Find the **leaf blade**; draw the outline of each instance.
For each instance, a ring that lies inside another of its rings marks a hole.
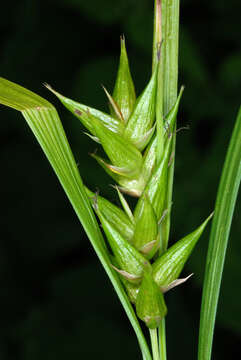
[[[214,218],[212,225],[207,256],[203,290],[201,310],[199,334],[198,357],[199,360],[209,360],[211,356],[213,336],[218,300],[226,251],[235,204],[241,179],[241,107],[240,107],[235,125],[228,149],[221,177],[216,201]]]
[[[142,353],[144,353],[147,360],[151,360],[151,356],[145,339],[134,311],[117,275],[111,267],[109,258],[102,245],[102,236],[92,209],[86,193],[75,161],[57,112],[53,106],[47,101],[39,97],[28,90],[7,80],[0,78],[0,103],[14,108],[21,111],[51,164],[65,191],[95,250],[99,259],[105,270],[120,300],[133,327],[140,345]],[[26,96],[30,96],[27,102],[22,101]],[[17,89],[18,95],[11,90]],[[44,109],[38,107],[44,106]],[[59,162],[61,158],[63,163]],[[46,133],[47,129],[50,133]],[[55,138],[59,135],[59,139]],[[38,104],[38,97],[40,100]]]

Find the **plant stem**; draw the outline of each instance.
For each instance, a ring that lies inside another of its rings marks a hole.
[[[163,40],[161,55],[161,62],[163,65],[163,110],[164,116],[166,115],[175,102],[177,97],[178,69],[178,53],[179,31],[179,0],[162,0],[162,36]],[[168,176],[167,191],[166,208],[170,210],[172,199],[174,167],[174,160],[169,168]],[[170,216],[171,210],[164,220],[162,226],[162,239],[164,248],[167,248],[170,229]],[[174,130],[173,139],[173,146],[172,151],[175,156],[175,141],[176,135]]]
[[[154,71],[155,67],[157,64],[158,58],[158,54],[162,39],[162,32],[161,13],[161,0],[155,0],[154,7],[154,21],[153,40],[153,45],[152,64],[152,71]]]
[[[153,45],[153,70],[156,64],[159,54],[160,58],[158,75],[157,98],[156,118],[157,126],[157,137],[158,141],[157,150],[157,162],[159,162],[161,158],[163,149],[163,119],[175,102],[177,97],[178,67],[178,52],[179,30],[179,0],[155,0],[154,28]],[[166,250],[168,244],[170,228],[170,218],[173,188],[174,164],[174,160],[168,170],[166,207],[169,211],[161,226],[162,251]],[[159,328],[160,358],[162,360],[166,360],[166,344],[165,323],[165,319],[163,319]],[[175,129],[174,129],[172,150],[174,158],[175,152],[176,138]]]
[[[165,318],[163,318],[159,327],[159,346],[160,360],[165,360],[167,359],[166,348],[166,335],[165,322]]]
[[[153,360],[160,360],[159,352],[158,339],[157,333],[157,329],[149,329],[150,333],[151,343],[152,348]]]
[[[156,151],[157,155],[157,165],[161,161],[163,153],[163,148],[164,144],[163,137],[163,82],[163,65],[164,65],[162,61],[160,61],[162,48],[161,49],[162,37],[162,17],[161,4],[161,0],[155,0],[154,11],[154,21],[153,44],[153,53],[152,70],[154,71],[155,67],[158,66],[158,77],[156,99],[156,118],[157,140],[157,147]]]

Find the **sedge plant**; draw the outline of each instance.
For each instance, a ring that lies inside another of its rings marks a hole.
[[[50,85],[45,85],[82,124],[93,141],[99,144],[106,154],[106,158],[101,158],[96,152],[91,155],[115,183],[114,187],[119,196],[121,207],[117,206],[85,186],[71,150],[56,109],[46,100],[26,89],[5,79],[0,78],[0,103],[20,111],[30,127],[52,166],[120,300],[136,334],[142,355],[144,360],[166,360],[166,344],[165,321],[167,310],[164,294],[174,287],[180,285],[190,277],[180,278],[181,271],[212,216],[212,213],[195,229],[172,245],[168,247],[172,202],[173,174],[174,174],[177,114],[184,88],[181,87],[178,94],[178,43],[179,21],[179,1],[169,0],[154,0],[154,25],[152,71],[149,81],[141,94],[136,95],[127,54],[125,38],[121,38],[120,61],[113,93],[104,88],[110,107],[109,114],[70,99],[53,89]],[[239,113],[226,161],[218,195],[208,255],[201,316],[199,350],[199,360],[210,360],[214,324],[219,290],[227,241],[241,174],[240,160],[241,156],[241,111]],[[150,333],[151,352],[141,326],[146,326]],[[130,196],[136,199],[134,209],[129,205],[128,200]]]

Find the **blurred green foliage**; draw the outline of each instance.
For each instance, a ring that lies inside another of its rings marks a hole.
[[[91,358],[97,355],[112,360],[112,348],[118,349],[119,359],[139,356],[134,334],[100,265],[48,163],[19,113],[1,107],[0,137],[1,179],[1,225],[0,280],[1,287],[0,306],[1,331],[0,342],[0,355],[2,360],[61,359],[75,359],[85,355]],[[132,73],[139,94],[151,73],[152,1],[70,0],[22,0],[1,4],[0,61],[1,75],[38,93],[55,104],[59,112],[79,165],[80,172],[86,184],[93,190],[99,188],[102,194],[112,200],[117,201],[113,190],[108,185],[110,180],[87,154],[97,147],[83,132],[81,126],[41,84],[46,81],[66,96],[107,111],[107,103],[100,83],[112,91],[118,64],[119,48],[119,35],[125,34]],[[240,21],[241,3],[234,0],[228,2],[181,0],[180,52],[180,84],[186,85],[179,117],[179,127],[189,124],[191,130],[178,133],[171,242],[175,241],[195,228],[212,210],[226,150],[240,101],[241,77],[241,52]],[[193,359],[196,353],[201,289],[208,238],[207,230],[189,262],[185,273],[194,272],[195,276],[186,284],[167,295],[169,310],[167,329],[169,358],[173,359],[181,352],[186,359]],[[238,201],[234,217],[222,286],[214,345],[214,360],[241,356],[241,295],[240,278],[241,268],[241,207]]]

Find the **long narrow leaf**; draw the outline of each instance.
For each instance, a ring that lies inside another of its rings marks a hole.
[[[227,245],[229,236],[233,213],[240,183],[241,177],[241,107],[240,107],[236,122],[231,139],[221,177],[215,208],[215,213],[212,225],[207,258],[202,299],[199,338],[198,360],[209,360],[211,356],[214,327],[223,269]]]
[[[0,77],[0,103],[21,111],[23,115],[34,134],[52,166],[68,197],[94,248],[100,261],[109,277],[116,292],[136,333],[141,349],[147,360],[151,360],[151,356],[140,326],[133,309],[117,275],[110,265],[110,261],[103,245],[103,239],[84,187],[75,161],[60,120],[57,112],[51,104],[37,95],[26,89]]]

